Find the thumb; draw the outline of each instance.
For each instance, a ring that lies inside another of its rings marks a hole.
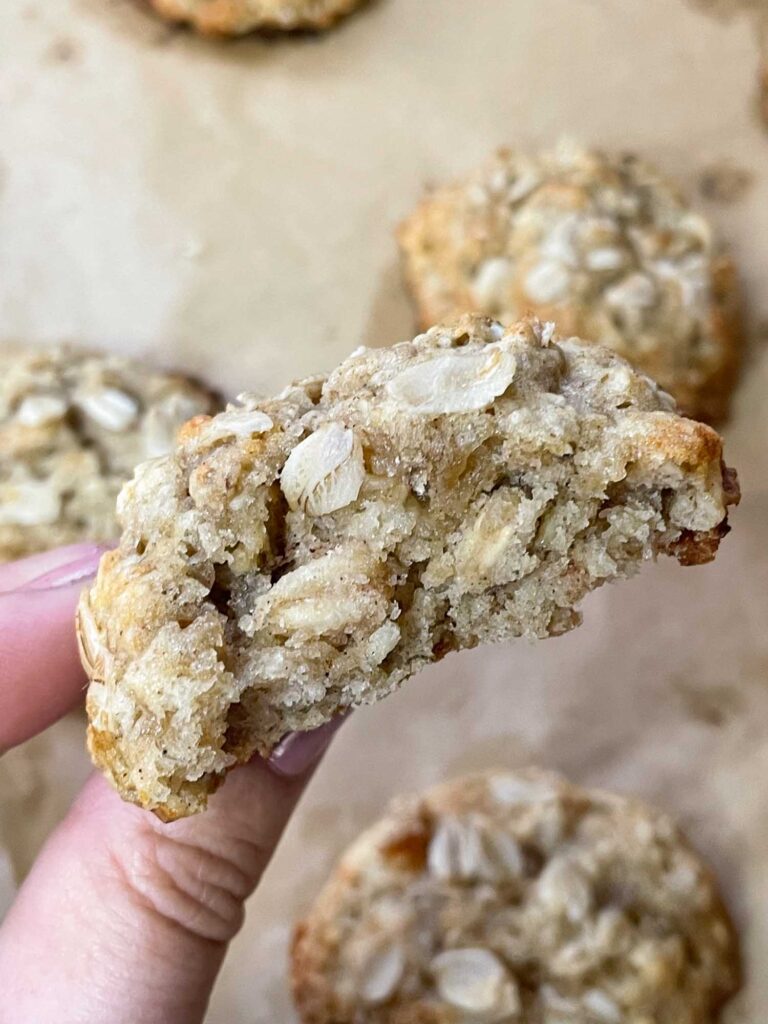
[[[166,825],[139,808],[123,803],[100,776],[91,779],[59,829],[51,836],[0,931],[0,1020],[5,1024],[50,1020],[70,1024],[195,1024],[203,1019],[210,993],[228,945],[243,921],[243,903],[259,881],[294,806],[332,734],[333,726],[292,738],[275,765],[256,760],[232,773],[202,815]]]

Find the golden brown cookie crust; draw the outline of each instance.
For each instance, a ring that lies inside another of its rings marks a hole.
[[[102,561],[96,584],[80,603],[79,628],[87,673],[91,754],[124,796],[171,818],[201,810],[227,770],[256,753],[266,756],[286,733],[314,728],[354,706],[381,699],[421,668],[454,651],[524,635],[545,638],[577,626],[579,600],[602,583],[632,575],[646,559],[668,552],[688,564],[713,558],[737,493],[724,473],[721,440],[710,427],[679,417],[669,397],[612,352],[574,339],[553,342],[553,326],[527,320],[506,329],[491,320],[468,318],[392,348],[360,349],[326,378],[309,378],[265,402],[246,396],[225,413],[188,422],[172,455],[140,467],[119,498],[122,544]]]
[[[394,802],[385,817],[352,844],[296,932],[291,956],[294,997],[303,1024],[457,1024],[468,1020],[494,1024],[648,1024],[707,1024],[740,984],[738,943],[715,880],[668,817],[636,800],[578,787],[551,773],[531,770],[485,772],[449,782],[419,795]]]
[[[726,417],[743,350],[740,295],[733,263],[713,239],[709,223],[689,208],[674,186],[649,166],[627,154],[613,156],[563,143],[556,151],[531,158],[505,149],[462,182],[435,189],[400,227],[399,236],[405,279],[423,327],[470,311],[512,322],[528,312],[557,322],[560,330],[610,346],[672,394],[686,414],[715,424]]]
[[[155,9],[163,16],[170,20],[189,23],[201,33],[215,35],[239,35],[258,30],[278,32],[282,31],[323,30],[329,28],[356,8],[362,5],[367,0],[150,0]]]
[[[189,417],[218,410],[220,403],[211,392],[186,377],[150,369],[129,360],[67,346],[37,348],[6,344],[0,350],[0,563],[64,544],[86,541],[109,542],[120,536],[114,507],[119,490],[138,463],[165,453],[171,448],[177,428]]]

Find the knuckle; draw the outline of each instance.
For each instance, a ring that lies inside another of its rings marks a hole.
[[[128,849],[121,850],[115,857],[122,881],[145,912],[195,939],[223,943],[229,942],[240,928],[244,915],[243,904],[253,887],[253,877],[231,858],[186,839],[160,834],[151,827],[139,835]]]

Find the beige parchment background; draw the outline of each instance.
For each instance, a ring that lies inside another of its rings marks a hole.
[[[441,0],[379,0],[327,37],[214,44],[164,27],[133,0],[0,0],[0,338],[86,341],[199,373],[228,391],[272,389],[294,376],[329,367],[359,344],[395,342],[411,333],[411,314],[400,284],[391,229],[416,201],[426,180],[440,180],[472,166],[497,144],[547,145],[564,132],[602,145],[638,149],[680,178],[694,196],[703,170],[727,161],[749,174],[744,195],[730,203],[701,200],[741,263],[754,338],[734,420],[727,430],[729,460],[740,469],[745,497],[716,565],[684,571],[668,564],[648,567],[641,578],[590,597],[582,629],[562,639],[462,654],[429,671],[380,707],[359,712],[348,722],[312,786],[250,908],[211,1003],[208,1024],[274,1024],[293,1021],[285,986],[285,954],[291,923],[313,896],[339,849],[376,815],[390,795],[470,768],[534,761],[565,770],[579,780],[643,794],[675,812],[719,872],[744,939],[750,983],[727,1021],[760,1024],[768,1018],[768,407],[768,331],[768,131],[757,118],[758,45],[753,0]],[[89,768],[82,753],[82,722],[72,717],[0,763],[0,890],[0,907]]]

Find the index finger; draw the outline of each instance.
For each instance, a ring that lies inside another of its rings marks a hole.
[[[29,579],[21,562],[0,568],[0,752],[22,742],[47,727],[81,701],[86,680],[79,661],[74,626],[75,611],[81,588],[96,571],[101,550],[91,545],[69,549],[73,557],[62,562],[60,553],[53,552],[46,558],[35,558],[35,575]],[[9,578],[16,584],[13,589],[6,589]]]

